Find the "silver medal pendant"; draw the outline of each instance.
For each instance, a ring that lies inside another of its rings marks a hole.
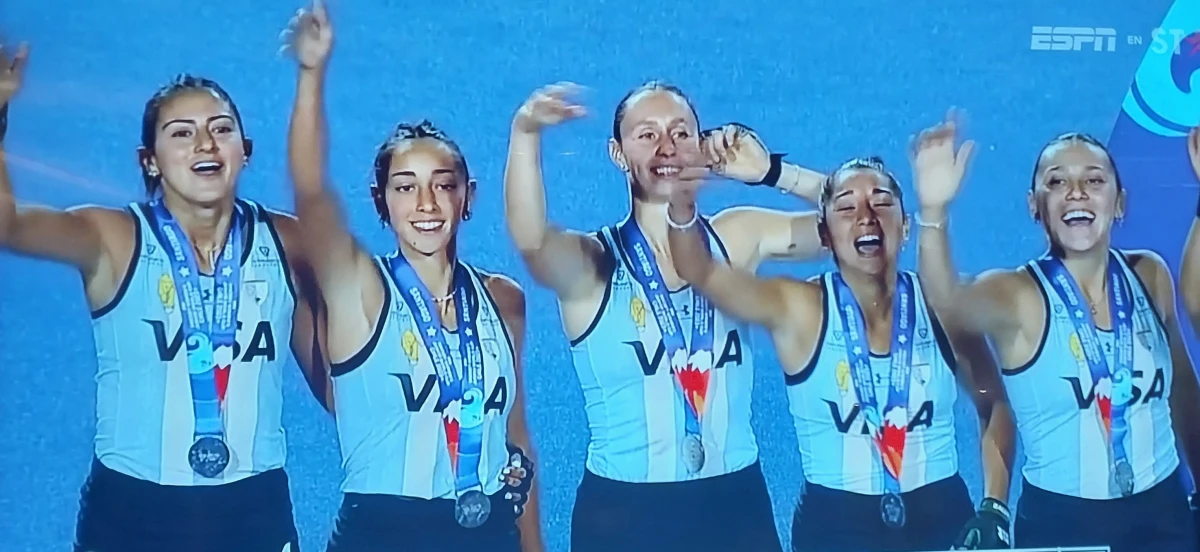
[[[471,490],[464,493],[457,498],[455,504],[455,517],[460,526],[471,529],[479,527],[485,523],[490,516],[491,508],[490,497],[478,490]]]
[[[1128,461],[1122,460],[1115,465],[1114,470],[1114,474],[1118,489],[1123,496],[1132,496],[1135,485],[1135,480],[1132,468]]]
[[[897,493],[889,492],[883,495],[881,502],[881,517],[884,524],[889,528],[896,529],[903,527],[905,525],[906,517],[905,506],[902,498]]]
[[[195,473],[210,479],[215,478],[223,472],[228,465],[230,457],[228,446],[219,437],[211,436],[204,436],[197,440],[189,449],[188,458],[189,464]]]
[[[685,436],[682,447],[682,457],[685,467],[690,474],[696,474],[700,472],[705,463],[705,450],[702,442],[699,436],[694,434],[689,434]]]

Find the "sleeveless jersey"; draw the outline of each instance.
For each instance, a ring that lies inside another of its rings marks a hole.
[[[172,269],[167,249],[157,239],[147,204],[132,204],[129,209],[136,221],[134,256],[113,301],[91,314],[98,361],[96,455],[105,466],[126,475],[164,485],[214,485],[232,482],[285,465],[286,441],[281,423],[283,370],[288,361],[295,297],[283,248],[266,209],[254,203],[238,200],[246,221],[233,366],[225,373],[218,372],[217,379],[228,378],[222,416],[230,458],[229,465],[219,477],[211,480],[195,474],[188,463],[188,451],[194,441],[194,416],[186,350],[181,330],[183,314],[171,275]],[[212,276],[200,277],[206,309],[212,309]]]
[[[571,343],[572,360],[582,386],[590,434],[586,463],[587,469],[598,476],[624,482],[669,482],[690,479],[680,453],[685,433],[685,405],[663,347],[660,330],[642,288],[633,277],[631,260],[625,255],[617,229],[609,227],[597,233],[608,254],[615,256],[616,263],[597,314],[589,329]],[[756,462],[759,453],[751,425],[751,396],[753,384],[753,357],[749,347],[750,328],[714,312],[713,367],[700,429],[707,459],[701,471],[690,478],[706,478],[740,470]],[[686,342],[691,345],[692,289],[687,287],[669,293]],[[729,259],[723,245],[704,219],[713,255],[719,262]]]
[[[376,258],[376,266],[385,284],[384,305],[369,342],[351,358],[332,367],[337,424],[345,474],[341,490],[348,493],[383,494],[426,499],[455,498],[455,479],[446,440],[442,414],[436,410],[440,393],[437,375],[414,319],[384,257]],[[484,361],[484,405],[483,439],[478,474],[484,493],[493,494],[504,485],[498,479],[508,460],[507,425],[515,391],[514,348],[497,306],[483,282],[486,275],[467,265],[478,301],[468,307],[474,312]],[[456,366],[462,366],[458,332],[442,329]]]
[[[1108,438],[1102,427],[1090,371],[1083,360],[1072,352],[1071,337],[1075,330],[1066,305],[1059,297],[1036,261],[1025,267],[1038,284],[1049,315],[1039,347],[1032,360],[1023,366],[1004,371],[1004,381],[1026,457],[1023,474],[1030,484],[1055,493],[1089,499],[1120,498],[1119,490],[1109,482],[1113,479]],[[1179,465],[1169,403],[1173,369],[1165,330],[1145,286],[1119,251],[1117,257],[1131,289],[1134,303],[1133,403],[1126,410],[1129,426],[1125,449],[1135,476],[1135,493],[1165,480]],[[1114,361],[1114,336],[1112,331],[1097,330],[1102,350],[1111,366]]]
[[[860,410],[846,351],[841,310],[836,303],[832,275],[826,272],[819,279],[824,292],[824,320],[819,343],[805,371],[785,378],[789,406],[796,432],[806,481],[824,487],[867,495],[882,495],[885,491],[885,474],[879,449],[872,438],[866,417]],[[954,357],[948,341],[937,319],[928,309],[916,274],[909,273],[913,281],[916,309],[908,415],[909,421],[899,482],[903,493],[958,474],[954,410],[958,393]],[[891,357],[872,354],[870,360],[876,396],[883,408],[888,394]]]

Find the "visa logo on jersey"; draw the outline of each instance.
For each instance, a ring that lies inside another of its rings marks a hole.
[[[823,400],[829,407],[831,419],[839,433],[848,434],[854,427],[856,422],[861,422],[858,431],[861,435],[871,435],[871,429],[866,416],[861,416],[861,407],[856,404],[844,416],[837,402],[829,400]],[[912,431],[931,428],[934,417],[934,402],[926,399],[919,407],[908,423],[907,430]]]
[[[233,358],[239,362],[251,362],[257,359],[261,358],[269,362],[275,360],[277,354],[276,343],[271,324],[267,321],[259,321],[255,326],[248,340],[243,330],[243,324],[240,320],[237,324],[237,336],[234,347]],[[154,337],[159,359],[164,362],[170,362],[177,358],[182,348],[183,340],[182,327],[176,329],[172,338],[168,339],[165,323],[160,320],[142,320],[151,327]]]
[[[1133,387],[1131,401],[1124,406],[1132,406],[1140,402],[1145,405],[1154,399],[1163,399],[1166,390],[1164,369],[1159,368],[1155,370],[1147,390],[1145,387],[1145,371],[1135,370],[1131,373],[1135,381]],[[1071,385],[1079,410],[1085,410],[1090,409],[1095,399],[1095,384],[1085,391],[1079,377],[1062,377]]]
[[[644,344],[640,341],[632,341],[623,343],[632,348],[637,358],[645,376],[649,377],[657,374],[660,367],[663,363],[665,355],[665,344],[660,340],[652,356],[648,354]],[[727,335],[724,347],[718,359],[713,365],[714,369],[721,368],[730,363],[737,364],[742,364],[742,347],[740,337],[737,330],[730,330]]]
[[[415,387],[412,375],[407,373],[396,373],[391,374],[399,379],[407,410],[412,413],[426,411],[441,414],[445,407],[434,395],[434,391],[438,389],[438,381],[436,375],[432,374],[427,375],[419,390]],[[487,400],[484,405],[484,413],[493,412],[502,413],[507,406],[509,401],[505,376],[498,376]]]
[[[1086,44],[1090,50],[1097,52],[1107,51],[1112,53],[1116,48],[1116,30],[1111,28],[1033,26],[1031,36],[1031,51],[1082,51]]]

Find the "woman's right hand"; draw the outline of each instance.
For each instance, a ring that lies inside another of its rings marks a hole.
[[[303,70],[314,70],[324,68],[332,51],[334,37],[333,28],[323,1],[315,0],[310,8],[301,10],[289,21],[288,26],[280,35],[281,46],[280,51],[293,56]]]
[[[27,43],[21,43],[17,48],[15,55],[10,59],[5,51],[4,46],[0,44],[0,144],[4,140],[7,129],[8,102],[14,97],[21,87],[24,67],[28,56],[29,49]]]
[[[514,129],[521,132],[534,133],[547,126],[552,126],[584,116],[587,108],[572,101],[584,88],[570,82],[561,82],[556,84],[544,87],[535,91],[518,110],[513,123]]]

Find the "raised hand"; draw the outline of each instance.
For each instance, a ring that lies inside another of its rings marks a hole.
[[[7,127],[8,103],[20,89],[23,76],[23,72],[29,49],[27,43],[21,43],[13,57],[9,58],[2,44],[0,44],[0,142],[3,142],[6,135]]]
[[[14,54],[10,58],[8,49],[0,43],[0,105],[5,105],[19,90],[22,84],[23,72],[29,53],[28,44],[23,42],[18,45]]]
[[[961,112],[951,108],[944,122],[924,130],[912,140],[910,153],[918,199],[922,209],[942,209],[958,194],[967,164],[975,145],[973,141],[966,141],[956,151],[955,146],[957,130]]]
[[[729,123],[720,127],[704,131],[701,135],[701,149],[713,171],[716,175],[750,184],[760,184],[770,170],[771,160],[769,151],[759,136],[750,128],[739,123]]]
[[[583,91],[583,87],[569,82],[560,82],[536,90],[518,110],[513,123],[515,129],[524,132],[536,132],[547,126],[552,126],[584,116],[587,112],[585,107],[574,102],[574,98]]]
[[[329,57],[333,44],[333,28],[323,1],[315,0],[310,8],[298,10],[295,16],[290,20],[286,29],[280,33],[280,53],[290,55],[296,59],[302,69],[310,70],[323,68]]]

